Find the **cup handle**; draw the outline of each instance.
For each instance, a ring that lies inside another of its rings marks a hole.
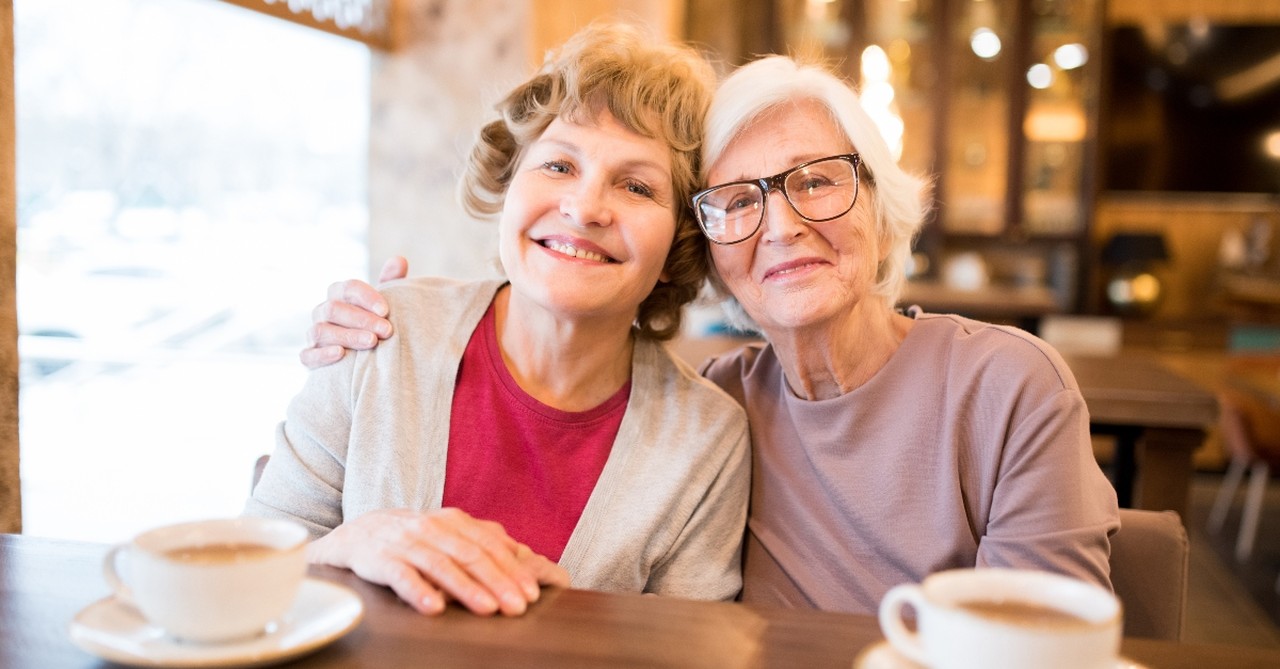
[[[119,558],[123,555],[127,556],[128,544],[119,544],[112,547],[106,554],[103,561],[103,574],[106,581],[113,591],[116,598],[122,603],[137,608],[131,589],[120,576],[118,570]]]
[[[915,662],[926,666],[930,664],[923,645],[917,632],[910,631],[903,622],[902,609],[905,604],[910,604],[916,609],[918,619],[926,606],[922,592],[918,585],[910,584],[902,584],[890,589],[881,601],[879,608],[879,622],[882,632],[895,650]]]

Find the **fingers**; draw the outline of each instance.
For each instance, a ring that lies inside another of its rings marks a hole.
[[[440,613],[446,608],[446,594],[429,578],[428,573],[445,574],[451,566],[447,557],[415,538],[413,526],[419,523],[419,514],[403,510],[384,510],[373,512],[339,526],[327,535],[309,543],[305,550],[308,562],[347,568],[364,580],[389,587],[404,601],[423,614],[432,615]],[[470,599],[469,608],[478,613],[489,614],[497,610],[497,602],[478,597]]]
[[[444,593],[429,584],[413,566],[399,562],[380,563],[377,568],[369,569],[359,566],[352,567],[352,571],[365,580],[386,585],[394,591],[397,596],[422,614],[429,615],[437,615],[445,610],[446,603]]]
[[[517,560],[515,554],[520,545],[510,538],[499,524],[475,519],[456,509],[443,509],[426,520],[438,538],[433,547],[444,553],[457,568],[426,572],[439,585],[473,611],[488,609],[488,604],[496,598],[497,607],[506,615],[519,615],[525,611],[529,602],[537,599],[539,592],[536,577]]]
[[[393,256],[385,262],[379,274],[378,283],[383,283],[393,280],[403,278],[407,276],[408,268],[408,262],[403,256]]]
[[[329,300],[316,306],[312,313],[313,326],[308,333],[309,341],[315,345],[340,345],[348,348],[363,349],[371,348],[377,343],[377,339],[384,339],[390,336],[393,331],[390,321],[352,304]]]
[[[345,353],[345,349],[341,346],[326,346],[324,347],[303,349],[299,354],[299,359],[306,368],[311,369],[317,369],[332,364],[341,360]]]
[[[519,559],[521,549],[532,555],[532,551],[525,545],[516,541],[509,536],[500,524],[494,522],[477,520],[458,510],[463,518],[460,528],[465,538],[484,550],[477,567],[481,569],[489,569],[491,559],[498,570],[496,577],[501,580],[505,577],[511,580],[520,593],[511,592],[509,598],[514,599],[522,594],[525,601],[535,601],[539,594],[538,580],[532,570],[527,569]]]
[[[520,558],[521,564],[533,574],[538,583],[549,586],[566,588],[571,587],[569,574],[563,567],[541,555],[529,551],[527,555]],[[536,601],[536,596],[530,601]]]
[[[500,610],[507,615],[520,615],[527,609],[527,602],[521,598],[518,602],[509,601],[505,598],[501,601],[491,592],[491,588],[482,585],[460,566],[455,557],[444,551],[439,551],[432,547],[419,547],[407,554],[414,568],[415,576],[430,582],[474,613],[481,615],[490,615]]]
[[[331,284],[327,292],[327,299],[312,310],[313,324],[307,333],[308,347],[299,353],[300,362],[311,370],[340,361],[345,352],[340,349],[365,350],[374,348],[380,339],[386,339],[393,334],[392,324],[385,317],[389,312],[389,306],[381,294],[366,282],[353,279]],[[399,256],[388,261],[383,269],[383,277],[398,273],[402,276],[407,272],[407,262]]]
[[[310,561],[350,568],[364,579],[391,587],[400,597],[422,613],[437,613],[443,609],[446,597],[451,597],[476,614],[521,615],[540,594],[538,583],[569,585],[565,570],[512,539],[498,523],[478,520],[457,509],[443,509],[426,513],[403,510],[375,511],[345,523],[307,548]]]
[[[337,346],[342,348],[354,350],[365,350],[374,348],[380,338],[372,332],[362,329],[355,329],[326,322],[316,322],[307,331],[307,340],[309,345],[315,347]]]
[[[374,287],[363,281],[355,279],[331,283],[327,293],[327,300],[318,309],[334,304],[350,305],[369,312],[378,317],[385,317],[389,312],[389,308],[384,298]]]

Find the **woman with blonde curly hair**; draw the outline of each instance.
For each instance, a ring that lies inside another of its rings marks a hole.
[[[383,286],[395,332],[375,350],[346,355],[338,363],[312,372],[277,432],[277,446],[245,512],[301,520],[316,538],[307,551],[311,562],[348,568],[369,581],[384,584],[424,614],[439,612],[450,597],[478,613],[520,614],[538,595],[538,583],[709,599],[732,599],[740,589],[740,553],[750,466],[745,414],[731,398],[671,356],[661,344],[680,328],[681,307],[695,297],[707,273],[706,246],[688,203],[697,181],[702,122],[715,80],[709,65],[692,49],[660,44],[633,28],[600,25],[581,32],[496,106],[502,117],[485,126],[471,154],[460,192],[469,212],[496,217],[504,280],[466,282],[437,278],[412,278]]]

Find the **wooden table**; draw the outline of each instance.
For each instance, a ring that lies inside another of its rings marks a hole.
[[[523,618],[482,618],[453,607],[440,617],[423,617],[402,604],[389,590],[364,583],[346,571],[313,567],[312,575],[346,584],[358,592],[366,605],[366,617],[357,629],[335,643],[288,666],[300,669],[429,667],[433,669],[527,667],[584,668],[588,667],[757,668],[849,669],[857,652],[882,639],[875,619],[870,616],[755,608],[740,604],[700,602],[636,595],[615,595],[573,590],[548,590]],[[55,669],[106,666],[68,641],[66,627],[77,611],[108,593],[99,569],[106,546],[0,534],[0,667],[7,669]],[[1155,669],[1218,667],[1280,667],[1280,650],[1187,644],[1126,638],[1122,654]]]
[[[1175,510],[1186,520],[1194,466],[1191,454],[1203,443],[1206,432],[1217,420],[1217,400],[1211,391],[1171,371],[1152,358],[1139,354],[1100,357],[1065,356],[1076,378],[1089,411],[1092,431],[1116,436],[1116,452],[1113,464],[1113,479],[1121,506],[1155,510]]]

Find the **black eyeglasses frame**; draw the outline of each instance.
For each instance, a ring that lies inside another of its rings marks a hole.
[[[763,225],[765,214],[763,210],[756,226],[749,234],[735,241],[721,241],[714,238],[707,229],[701,212],[700,201],[708,194],[723,187],[739,185],[754,185],[760,188],[766,203],[771,192],[781,192],[788,204],[797,215],[809,222],[826,222],[843,216],[854,208],[860,189],[859,168],[861,164],[860,154],[855,152],[828,156],[803,162],[773,176],[753,179],[745,179],[718,184],[696,192],[691,199],[696,220],[705,237],[714,244],[725,246],[738,244],[752,238]],[[854,195],[848,208],[833,216],[822,218],[811,218],[801,213],[784,186],[786,179],[794,173],[814,164],[837,159],[844,160],[852,164],[854,179]]]

